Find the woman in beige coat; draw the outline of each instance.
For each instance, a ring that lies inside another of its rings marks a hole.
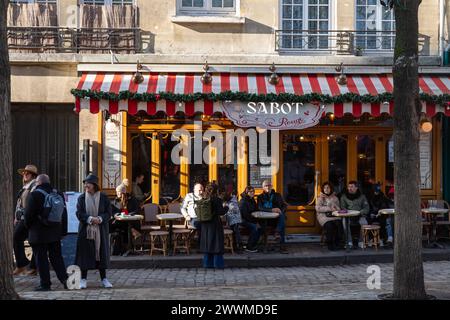
[[[325,232],[328,249],[333,251],[340,249],[341,245],[340,244],[343,233],[341,218],[333,217],[331,214],[332,212],[340,209],[339,204],[339,200],[335,194],[334,194],[332,185],[328,182],[324,182],[321,187],[321,193],[317,200],[315,209],[318,222],[324,228]]]

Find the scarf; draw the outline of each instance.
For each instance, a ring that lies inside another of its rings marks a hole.
[[[346,190],[346,194],[345,192],[347,198],[352,201],[360,197],[361,195],[361,193],[359,189],[358,189],[356,193],[352,194],[347,191]]]
[[[99,204],[100,198],[100,192],[97,192],[93,195],[87,192],[85,194],[85,200],[86,212],[89,216],[94,217],[98,217]],[[87,235],[86,239],[90,240],[94,240],[95,244],[96,257],[96,261],[100,261],[100,246],[101,242],[99,225],[95,224],[88,224],[87,229]]]

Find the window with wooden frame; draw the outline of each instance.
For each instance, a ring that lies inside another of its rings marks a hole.
[[[235,14],[238,0],[177,0],[177,12],[184,14],[212,14],[218,15],[226,14]]]

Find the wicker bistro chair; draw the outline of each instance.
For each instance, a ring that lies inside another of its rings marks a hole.
[[[380,226],[378,225],[372,224],[374,225],[363,225],[361,226],[361,230],[363,242],[363,249],[367,248],[369,244],[370,237],[372,237],[373,241],[373,247],[374,245],[377,251],[380,244]]]
[[[447,226],[448,232],[448,237],[438,236],[439,239],[450,239],[450,213],[445,213],[447,214],[442,214],[436,217],[437,218],[436,225],[438,230],[440,226]],[[432,204],[435,208],[446,209],[450,209],[450,206],[448,202],[444,200],[431,200],[432,202],[428,201],[427,203],[422,206],[425,207],[430,207]],[[430,238],[432,230],[431,229],[431,221],[426,220],[428,221],[426,221],[422,224],[428,226],[426,227],[427,233],[428,243],[430,243]]]
[[[144,244],[147,237],[152,231],[159,231],[161,230],[161,226],[159,225],[159,221],[156,216],[160,213],[161,209],[157,204],[152,203],[148,203],[143,206],[144,210],[144,220],[141,224],[141,231],[143,235],[142,238],[142,245]]]
[[[175,255],[177,251],[181,249],[185,250],[186,254],[189,255],[190,253],[190,242],[191,230],[184,228],[186,229],[173,229],[173,254]]]

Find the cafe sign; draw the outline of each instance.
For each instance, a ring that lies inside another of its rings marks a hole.
[[[303,129],[312,127],[318,124],[325,110],[325,106],[316,105],[314,104],[292,103],[264,102],[248,102],[248,103],[237,101],[225,101],[222,105],[223,112],[225,113],[226,117],[233,121],[236,126],[243,127],[257,127],[272,130]]]

